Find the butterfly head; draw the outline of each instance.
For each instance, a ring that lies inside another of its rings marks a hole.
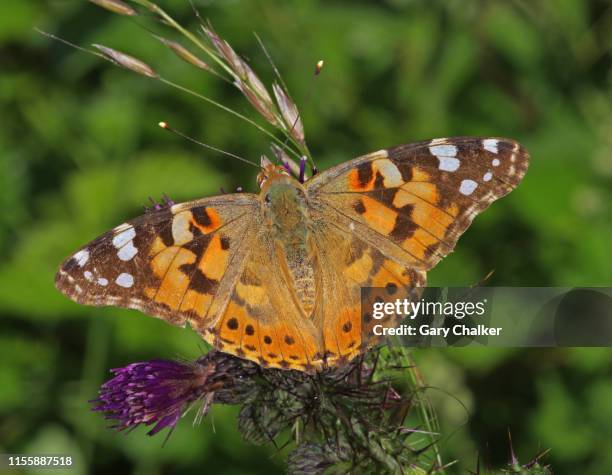
[[[285,229],[295,228],[298,223],[302,221],[306,213],[306,203],[304,187],[297,179],[293,177],[285,167],[273,164],[267,160],[262,158],[262,169],[257,178],[260,189],[260,198],[266,218],[277,227]]]
[[[263,191],[264,187],[269,187],[272,183],[280,181],[290,182],[293,181],[297,182],[297,180],[293,179],[290,173],[284,166],[276,165],[271,162],[264,156],[261,157],[261,170],[257,177],[257,183],[261,191]]]

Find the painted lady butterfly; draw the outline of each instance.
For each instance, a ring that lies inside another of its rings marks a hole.
[[[217,349],[272,367],[311,371],[348,362],[376,342],[360,310],[361,287],[386,287],[391,293],[426,285],[426,273],[453,249],[458,239],[476,215],[517,186],[526,172],[529,155],[518,143],[510,139],[459,137],[402,145],[368,154],[324,171],[302,184],[279,166],[265,164],[258,178],[260,195],[245,193],[228,194],[165,207],[120,225],[96,239],[65,261],[56,276],[56,288],[78,303],[134,308],[177,325],[189,324]]]

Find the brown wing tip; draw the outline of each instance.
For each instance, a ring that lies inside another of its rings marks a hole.
[[[83,296],[84,290],[66,270],[64,266],[61,267],[55,275],[54,283],[56,288],[65,296],[78,303],[84,303]]]

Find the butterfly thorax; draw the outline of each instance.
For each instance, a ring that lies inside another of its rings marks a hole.
[[[306,316],[310,316],[314,305],[315,290],[314,269],[314,254],[312,250],[310,231],[310,221],[304,188],[298,181],[282,173],[274,174],[262,185],[261,196],[262,210],[278,263],[280,269],[289,283],[293,283],[294,297]]]

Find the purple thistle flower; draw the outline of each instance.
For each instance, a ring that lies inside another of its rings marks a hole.
[[[142,424],[149,426],[155,424],[148,434],[152,436],[167,427],[174,428],[183,413],[197,401],[201,401],[202,405],[198,412],[198,419],[206,415],[213,401],[224,402],[241,396],[245,388],[236,391],[235,384],[243,380],[252,370],[251,364],[245,365],[239,361],[229,360],[227,356],[213,350],[205,356],[193,362],[185,362],[165,360],[156,360],[134,363],[125,367],[111,370],[114,377],[102,385],[98,398],[90,402],[95,404],[93,411],[106,413],[105,419],[117,421],[112,427],[121,430],[132,429]]]
[[[121,430],[135,427],[141,424],[149,425],[156,424],[147,434],[152,436],[167,427],[174,427],[187,407],[205,395],[207,378],[214,367],[197,363],[184,363],[162,360],[154,360],[147,362],[134,363],[125,367],[111,370],[115,376],[101,387],[99,398],[93,401],[96,405],[93,410],[106,413],[106,419],[115,420],[114,428]],[[207,407],[202,410],[207,411]]]

